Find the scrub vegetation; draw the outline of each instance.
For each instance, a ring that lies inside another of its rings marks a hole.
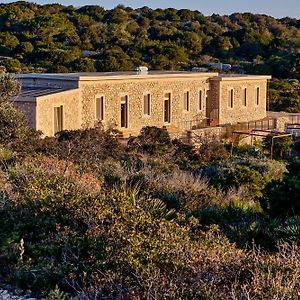
[[[227,144],[202,140],[202,147],[195,148],[170,138],[165,130],[153,127],[145,127],[139,136],[130,140],[127,146],[118,142],[115,128],[104,130],[100,124],[92,129],[60,132],[55,137],[41,139],[39,133],[31,131],[23,121],[19,112],[2,99],[0,105],[12,113],[1,115],[1,122],[16,122],[17,126],[0,127],[0,279],[24,290],[30,289],[37,297],[47,297],[51,299],[63,299],[74,296],[85,299],[298,299],[300,294],[300,199],[299,195],[300,177],[300,159],[287,157],[270,160],[262,145],[254,150],[251,146],[236,147],[232,157]]]

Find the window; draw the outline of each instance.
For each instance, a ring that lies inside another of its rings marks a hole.
[[[120,114],[121,122],[121,127],[123,128],[127,128],[128,126],[128,95],[121,97],[121,110]]]
[[[243,106],[247,106],[247,88],[244,88],[243,91],[243,99],[242,100]]]
[[[171,93],[166,93],[164,99],[164,122],[166,123],[170,123],[171,121]]]
[[[150,115],[151,113],[151,106],[150,108],[151,102],[151,96],[150,94],[146,94],[145,96],[144,94],[144,115]]]
[[[57,106],[59,107],[54,107],[54,134],[63,130],[63,106]]]
[[[256,105],[259,105],[260,95],[260,89],[258,86],[255,91],[255,97]]]
[[[188,91],[184,93],[183,98],[183,106],[184,110],[189,111],[189,91]]]
[[[228,107],[233,108],[234,96],[234,90],[232,89],[231,88],[228,92]]]
[[[201,89],[199,92],[199,110],[202,110],[202,101],[203,93]]]
[[[96,120],[99,121],[103,121],[104,119],[104,98],[102,95],[101,97],[97,97],[96,100]]]

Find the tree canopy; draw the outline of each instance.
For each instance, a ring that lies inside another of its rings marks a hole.
[[[41,5],[24,1],[0,5],[0,63],[10,72],[45,71],[49,72],[88,71],[106,71],[129,70],[136,64],[146,65],[153,69],[185,69],[219,61],[233,64],[235,71],[243,70],[247,72],[269,74],[279,77],[299,78],[300,55],[300,20],[290,18],[276,19],[270,16],[246,13],[237,13],[227,16],[214,15],[205,17],[201,12],[184,9],[153,9],[146,7],[134,9],[120,5],[109,11],[100,6],[89,5],[78,8],[56,4]],[[88,56],[89,60],[82,60]]]

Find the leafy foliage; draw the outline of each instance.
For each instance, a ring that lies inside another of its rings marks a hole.
[[[300,112],[300,88],[299,81],[294,79],[295,80],[277,80],[279,79],[271,81],[269,93],[270,97],[270,101],[269,108],[270,110],[279,111],[286,111],[291,113]]]
[[[299,78],[299,20],[287,18],[279,19],[264,15],[245,13],[235,13],[228,16],[213,15],[206,17],[200,12],[183,9],[153,9],[146,7],[135,9],[128,7],[118,6],[110,10],[94,5],[88,5],[78,8],[55,4],[45,5],[23,2],[0,5],[1,30],[0,39],[0,54],[14,59],[5,59],[1,64],[8,70],[16,72],[37,70],[50,72],[65,71],[106,71],[131,70],[134,65],[143,64],[153,69],[164,69],[168,70],[187,69],[193,66],[204,66],[218,61],[232,63],[237,69],[253,73],[270,73],[277,78]]]
[[[20,85],[18,81],[16,80],[15,79],[13,75],[7,74],[2,74],[0,77],[0,103],[7,102],[9,102],[13,96],[17,96],[20,91]]]
[[[0,106],[0,278],[22,289],[30,289],[39,297],[51,299],[66,299],[71,297],[109,299],[275,299],[282,298],[297,299],[300,290],[299,223],[299,161],[290,162],[288,166],[289,173],[284,175],[285,165],[284,161],[272,161],[259,156],[253,157],[246,151],[239,151],[238,156],[230,157],[225,145],[211,137],[200,138],[197,148],[171,139],[166,130],[153,127],[144,127],[138,137],[131,139],[127,146],[118,142],[118,133],[113,127],[105,131],[99,123],[93,128],[58,132],[54,138],[41,139],[39,133],[29,129],[24,120],[24,116],[7,101],[18,88],[11,76],[2,77],[2,96]],[[109,16],[94,7],[81,10],[90,16],[76,20],[83,24],[107,18],[122,24],[131,10],[120,6],[115,14]],[[51,4],[51,13],[56,14],[63,6]],[[177,19],[176,11],[170,10],[167,16],[169,20]],[[24,2],[24,10],[17,13],[27,16]],[[41,22],[50,22],[48,18],[42,17]],[[131,33],[138,29],[132,24]],[[193,18],[186,10],[185,15],[189,18]],[[224,40],[223,47],[229,47]]]
[[[265,209],[266,210],[277,216],[290,216],[299,215],[300,211],[300,164],[299,159],[294,159],[288,167],[288,173],[284,177],[282,181],[271,181],[266,188],[265,192],[265,196],[262,201],[262,204]]]

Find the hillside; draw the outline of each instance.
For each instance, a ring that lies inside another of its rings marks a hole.
[[[130,70],[136,65],[146,65],[153,69],[189,69],[193,66],[203,66],[215,62],[224,62],[232,64],[235,71],[270,74],[276,77],[289,78],[299,78],[300,54],[300,20],[287,18],[277,19],[269,16],[246,13],[236,13],[229,16],[214,15],[206,17],[199,11],[168,9],[152,9],[145,7],[134,9],[129,7],[119,6],[111,10],[106,10],[99,6],[86,6],[78,8],[56,4],[42,5],[25,2],[0,5],[0,52],[2,69],[12,72],[27,72],[31,71],[46,72],[95,71],[115,71]]]

